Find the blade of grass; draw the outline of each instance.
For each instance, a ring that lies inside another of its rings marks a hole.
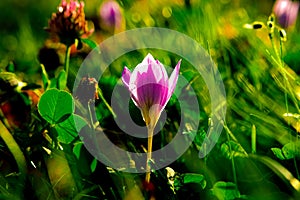
[[[15,160],[18,167],[19,173],[19,180],[20,184],[18,185],[24,185],[26,176],[27,168],[25,157],[19,146],[9,131],[4,125],[0,119],[0,136],[3,140],[4,142],[7,146],[9,150],[12,154]]]

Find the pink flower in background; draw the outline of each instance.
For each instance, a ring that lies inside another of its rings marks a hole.
[[[277,0],[274,5],[273,10],[274,14],[275,14],[278,20],[278,23],[284,28],[286,28],[294,24],[297,18],[299,6],[299,2],[294,2],[290,0]]]
[[[51,18],[49,21],[49,25],[46,29],[52,36],[54,38],[59,40],[66,45],[70,45],[74,43],[76,39],[83,37],[88,37],[94,30],[88,28],[88,24],[85,19],[84,6],[84,2],[80,2],[72,0],[68,3],[66,0],[62,0],[61,4],[58,8],[58,11],[55,13],[53,13]]]
[[[105,26],[109,28],[116,29],[118,30],[122,28],[122,24],[123,18],[122,14],[121,9],[118,3],[114,1],[110,0],[108,0],[101,5],[100,9],[100,13],[101,23]]]
[[[157,60],[155,60],[151,54],[148,54],[141,63],[136,66],[132,73],[130,71],[126,66],[123,71],[122,78],[123,82],[130,92],[131,97],[134,102],[140,109],[142,113],[145,122],[147,126],[155,127],[156,124],[162,112],[174,91],[178,78],[181,61],[181,59],[177,64],[169,79],[165,67]]]

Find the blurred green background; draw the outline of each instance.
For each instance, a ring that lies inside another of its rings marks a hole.
[[[222,22],[224,26],[242,26],[242,24],[253,20],[266,20],[272,9],[273,1],[269,0],[261,1],[257,0],[249,1],[244,0],[200,1],[183,1],[178,0],[174,1],[134,1],[127,0],[118,2],[123,7],[128,29],[152,25],[163,27],[168,26],[173,29],[183,32],[197,39],[201,35],[204,44],[206,40],[213,44],[212,37],[216,31],[210,23],[218,23]],[[25,0],[21,1],[13,0],[4,0],[0,2],[0,21],[1,27],[0,32],[1,36],[0,43],[0,67],[6,66],[11,59],[16,62],[17,69],[28,72],[35,71],[38,67],[38,63],[36,60],[38,51],[43,45],[43,43],[48,36],[47,32],[42,29],[48,25],[48,21],[52,14],[56,9],[60,2],[57,0],[45,1]],[[88,0],[85,4],[85,10],[87,19],[94,19],[99,17],[99,8],[102,2],[99,0]],[[192,10],[188,10],[184,8],[184,4],[192,4],[192,8],[197,4],[206,4],[205,2],[211,5],[210,8],[196,8]],[[171,10],[171,16],[167,20],[161,15]],[[223,31],[225,35],[229,30],[224,27]],[[198,19],[192,20],[193,14]],[[142,19],[136,19],[145,17]]]

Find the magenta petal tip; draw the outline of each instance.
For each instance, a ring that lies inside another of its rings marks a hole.
[[[131,75],[131,71],[125,66],[123,71],[122,74],[122,80],[126,87],[129,88],[130,77]]]

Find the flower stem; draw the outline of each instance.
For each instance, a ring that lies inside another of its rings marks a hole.
[[[99,88],[98,90],[98,94],[106,106],[109,110],[115,119],[117,117],[111,106],[110,106],[104,97],[101,90]]]
[[[237,175],[236,171],[235,162],[233,154],[233,152],[231,144],[229,142],[229,151],[231,156],[230,156],[232,171],[233,176],[233,180],[236,186],[236,189],[238,189],[237,179]],[[226,131],[227,141],[230,142],[232,140],[238,143],[237,139],[235,137],[231,131],[228,127],[226,121],[225,122],[224,120],[223,125]]]
[[[91,108],[91,102],[88,102],[88,110],[90,119],[91,127],[93,127],[94,130],[95,126],[94,128],[94,122]]]
[[[146,175],[145,180],[148,184],[150,181],[150,176],[151,172],[150,163],[152,156],[152,149],[153,135],[154,127],[153,127],[150,125],[148,125],[148,147],[147,152],[146,169]]]
[[[71,45],[68,45],[66,48],[65,59],[64,68],[66,75],[66,82],[68,78],[69,68],[70,57]]]

